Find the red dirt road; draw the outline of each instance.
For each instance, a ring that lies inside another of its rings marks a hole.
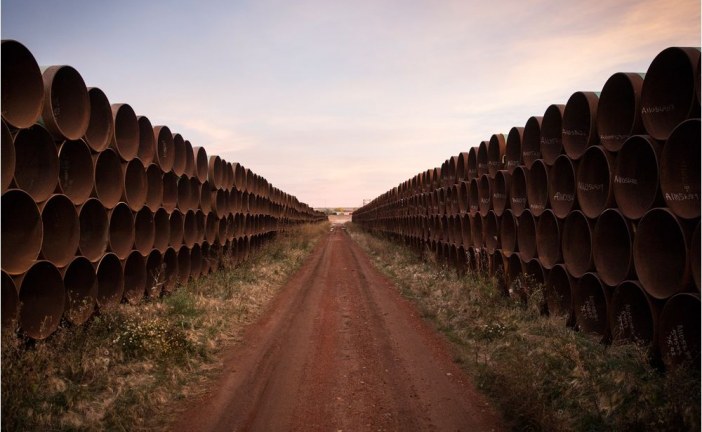
[[[290,279],[263,317],[247,329],[242,343],[232,348],[226,356],[223,373],[212,383],[211,392],[202,399],[187,402],[187,409],[171,429],[181,431],[495,431],[505,429],[500,418],[475,389],[460,368],[454,363],[450,348],[440,336],[418,316],[416,309],[400,295],[396,287],[374,268],[365,253],[338,227],[319,244],[300,270]]]

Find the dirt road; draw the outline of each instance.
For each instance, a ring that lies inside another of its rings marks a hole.
[[[211,393],[196,401],[187,401],[187,409],[171,429],[181,431],[485,431],[505,429],[500,419],[454,362],[450,349],[440,336],[421,319],[412,305],[399,295],[396,287],[373,267],[365,254],[341,228],[337,227],[319,244],[303,266],[286,285],[261,320],[247,329],[243,343],[232,348],[226,356],[224,373],[212,384]]]

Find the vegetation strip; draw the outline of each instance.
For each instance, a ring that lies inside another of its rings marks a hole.
[[[423,260],[403,245],[362,231],[360,227],[350,224],[349,230],[353,238],[368,254],[376,266],[396,283],[404,296],[412,300],[425,318],[431,320],[456,348],[456,359],[473,378],[477,386],[497,404],[505,418],[518,430],[538,430],[551,431],[576,430],[700,430],[700,365],[683,366],[664,374],[651,365],[645,349],[633,344],[604,345],[591,336],[575,332],[566,327],[565,318],[541,316],[543,292],[536,287],[525,304],[522,300],[504,296],[494,280],[484,275],[472,273],[462,277],[445,267],[438,267],[430,254]]]
[[[258,317],[285,282],[302,264],[317,242],[328,229],[328,223],[297,227],[278,234],[275,240],[266,244],[245,262],[235,266],[226,260],[224,268],[182,286],[173,294],[137,305],[121,304],[92,318],[84,326],[70,326],[64,323],[48,340],[36,342],[18,337],[14,332],[2,331],[2,430],[149,430],[165,428],[174,402],[202,391],[203,383],[221,368],[220,355],[223,347],[236,343],[242,329]]]

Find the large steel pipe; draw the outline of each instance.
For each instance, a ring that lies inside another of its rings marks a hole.
[[[119,156],[111,149],[108,149],[93,156],[94,164],[94,188],[93,193],[107,209],[112,209],[116,206],[123,194],[122,168]]]
[[[544,284],[544,293],[549,313],[552,315],[564,315],[570,319],[573,315],[572,291],[575,281],[571,276],[563,264],[557,264],[551,270]]]
[[[576,169],[572,160],[566,155],[559,155],[556,159],[548,175],[548,192],[551,208],[559,219],[564,219],[573,210],[577,208],[576,193]]]
[[[490,178],[488,174],[485,174],[480,177],[478,185],[478,202],[479,212],[481,216],[485,217],[492,208],[492,193],[494,180]]]
[[[580,161],[577,176],[577,197],[579,205],[583,213],[588,217],[592,219],[596,218],[607,208],[612,207],[614,203],[612,187],[613,179],[613,158],[602,146],[591,146],[585,153]]]
[[[118,256],[113,253],[106,253],[97,264],[96,269],[96,273],[98,284],[96,302],[99,308],[103,309],[115,306],[120,303],[124,290],[124,275],[122,265]]]
[[[539,216],[549,207],[548,168],[543,160],[535,160],[528,171],[527,192],[528,204],[529,208],[536,218]]]
[[[190,271],[192,278],[196,278],[203,274],[203,259],[200,245],[195,243],[190,251]]]
[[[511,209],[516,217],[520,216],[524,210],[528,208],[528,190],[527,186],[528,182],[528,171],[522,166],[518,166],[513,170],[510,182],[509,202],[510,202]]]
[[[184,245],[179,248],[177,257],[178,261],[178,275],[177,279],[180,284],[186,284],[189,278],[190,278],[191,266],[190,248]]]
[[[468,152],[462,152],[457,156],[456,173],[456,179],[457,183],[463,182],[468,179],[468,175],[467,171],[468,167]],[[418,186],[415,194],[421,192]]]
[[[208,242],[212,244],[216,241],[217,237],[219,224],[219,220],[213,212],[209,212],[206,218],[205,229],[205,237]]]
[[[570,213],[563,224],[562,237],[562,250],[563,260],[568,271],[573,277],[579,278],[587,272],[592,270],[593,264],[592,229],[592,222],[581,212],[576,210]]]
[[[148,280],[146,262],[144,255],[140,252],[134,249],[123,263],[124,279],[124,291],[123,296],[130,304],[137,304],[144,298]]]
[[[131,209],[126,203],[121,202],[111,210],[109,216],[109,249],[121,260],[126,259],[132,249],[135,234],[134,227],[134,220]]]
[[[44,101],[44,86],[40,69],[32,53],[22,44],[14,40],[2,40],[1,46],[2,66],[1,75],[2,118],[10,125],[16,128],[27,128],[36,122],[41,114]]]
[[[154,126],[153,131],[156,144],[155,162],[159,165],[164,173],[169,173],[172,169],[175,161],[173,136],[170,130],[167,126]]]
[[[176,208],[178,204],[178,177],[171,171],[170,171],[163,174],[163,187],[162,206],[168,213],[172,213]]]
[[[623,282],[617,286],[611,297],[609,322],[612,339],[632,342],[642,345],[647,345],[655,340],[658,321],[659,305],[648,296],[637,281],[629,280]]]
[[[146,169],[146,194],[145,205],[154,212],[161,207],[163,198],[163,172],[157,164],[151,163]]]
[[[164,276],[162,288],[162,292],[167,293],[172,292],[175,287],[178,280],[178,255],[177,250],[170,246],[163,255],[163,263],[162,267]]]
[[[175,133],[173,136],[174,160],[172,169],[175,174],[180,177],[185,173],[186,163],[187,163],[186,154],[186,150],[185,141],[179,133]]]
[[[597,128],[601,144],[609,151],[615,152],[620,150],[625,141],[631,136],[642,134],[644,130],[641,118],[641,91],[644,79],[643,74],[633,73],[616,73],[608,79],[603,88],[600,97],[597,114]]]
[[[632,223],[625,218],[618,209],[607,209],[598,218],[592,233],[592,251],[594,264],[602,282],[610,286],[616,286],[633,275],[634,266],[633,262],[632,245],[634,232]]]
[[[701,123],[699,118],[682,122],[673,130],[663,148],[661,156],[661,165],[660,178],[661,188],[666,204],[677,216],[687,219],[700,218],[700,167],[701,151],[700,146]]]
[[[58,154],[59,162],[58,185],[57,192],[64,194],[76,205],[80,205],[89,198],[93,189],[94,170],[93,161],[88,145],[83,140],[77,140],[73,141],[64,141],[60,146]]]
[[[635,269],[642,286],[653,297],[659,299],[665,299],[680,291],[687,289],[691,282],[688,258],[688,227],[682,224],[670,210],[665,208],[654,208],[645,214],[639,222],[634,240],[633,252]]]
[[[563,152],[562,127],[562,121],[565,107],[564,105],[552,104],[547,109],[544,114],[541,126],[540,147],[541,156],[546,165],[551,166],[555,160],[557,156]]]
[[[131,161],[122,163],[122,169],[123,191],[122,200],[134,211],[140,210],[145,204],[148,191],[147,187],[148,183],[145,168],[141,161],[137,158],[133,158]]]
[[[111,104],[112,113],[114,121],[114,136],[110,145],[114,148],[122,160],[129,162],[136,157],[138,153],[140,144],[140,131],[138,121],[135,113],[131,106],[125,103]]]
[[[192,195],[191,190],[191,184],[189,179],[186,175],[182,175],[178,178],[177,185],[177,206],[181,212],[185,213],[192,208],[191,199]]]
[[[478,248],[483,248],[483,233],[482,220],[480,215],[476,213],[471,217],[470,222],[470,227],[472,242],[473,247]]]
[[[190,178],[196,178],[197,176],[195,157],[194,151],[191,143],[186,139],[184,143],[185,151],[185,158],[186,162],[185,167],[185,174]]]
[[[666,302],[660,315],[657,338],[657,345],[664,364],[669,367],[674,367],[686,363],[691,367],[695,368],[699,367],[700,357],[700,298],[698,294],[681,293],[672,297]]]
[[[65,290],[61,274],[53,264],[47,261],[36,261],[26,273],[14,282],[19,286],[19,298],[20,306],[18,318],[19,327],[25,334],[34,339],[45,339],[57,329],[64,311],[65,301]]]
[[[469,187],[469,214],[474,215],[478,213],[480,208],[479,180],[477,178],[473,178],[470,182]]]
[[[466,173],[467,175],[467,180],[472,180],[473,178],[477,178],[478,174],[477,161],[477,157],[478,147],[473,147],[468,150],[467,169]],[[430,188],[431,190],[431,185]]]
[[[500,236],[502,253],[507,257],[509,257],[518,251],[517,234],[517,221],[511,209],[507,209],[502,215],[500,223]]]
[[[558,263],[562,261],[561,236],[561,223],[555,215],[552,210],[548,209],[539,216],[536,228],[536,246],[538,257],[544,268],[550,269]]]
[[[466,214],[469,210],[469,203],[470,197],[469,186],[469,182],[461,181],[458,186],[458,189],[456,197],[457,202],[458,206],[458,210],[459,214]]]
[[[41,252],[41,257],[51,262],[57,267],[62,268],[69,264],[75,255],[79,245],[80,235],[80,227],[79,218],[74,205],[65,195],[57,194],[51,197],[41,205],[41,216],[43,228],[42,230],[43,234]]]
[[[488,142],[487,147],[488,171],[490,178],[494,178],[498,171],[504,169],[504,161],[506,142],[506,138],[504,134],[493,134]]]
[[[184,220],[184,225],[183,242],[188,248],[192,248],[197,240],[198,234],[198,229],[196,215],[193,210],[188,210],[185,215]]]
[[[214,155],[209,157],[208,168],[208,181],[213,188],[218,189],[222,186],[222,162],[219,156]]]
[[[511,177],[507,170],[499,170],[495,176],[492,193],[492,206],[497,216],[501,216],[509,205],[509,196]]]
[[[111,106],[107,97],[102,90],[96,87],[87,88],[90,105],[90,113],[88,127],[84,136],[85,141],[92,151],[96,152],[100,152],[106,149],[109,145],[112,139],[114,132],[114,121]]]
[[[536,239],[536,221],[530,210],[524,210],[518,218],[517,241],[519,248],[519,255],[522,261],[527,261],[535,257],[537,252]]]
[[[595,273],[586,273],[575,285],[572,293],[573,305],[576,321],[580,330],[587,333],[594,333],[607,337],[609,329],[608,322],[608,315],[609,293],[606,288],[601,282]]]
[[[107,211],[99,200],[95,198],[91,198],[79,207],[78,214],[80,229],[80,235],[78,249],[80,254],[86,258],[91,262],[97,262],[103,255],[107,248],[109,240],[109,223]]]
[[[0,224],[2,232],[2,239],[0,243],[2,251],[2,269],[11,275],[19,275],[28,270],[32,264],[38,257],[42,247],[43,226],[39,209],[31,196],[22,190],[12,189],[2,195],[0,208],[2,213],[2,223]]]
[[[56,147],[51,136],[42,126],[35,124],[29,128],[20,130],[14,138],[15,166],[14,181],[15,185],[29,194],[38,203],[47,199],[55,190],[58,183],[59,161]]]
[[[165,253],[170,241],[170,219],[168,213],[165,209],[161,208],[154,212],[154,238],[153,245],[154,249],[158,250],[161,254]]]
[[[19,304],[18,290],[12,277],[8,273],[3,270],[1,273],[1,289],[0,293],[1,319],[2,329],[7,329],[14,331],[16,328],[18,316]]]
[[[542,158],[541,147],[541,132],[543,117],[539,116],[531,116],[526,123],[524,129],[521,146],[522,159],[527,169],[529,169],[533,163],[535,161]]]
[[[156,235],[154,219],[154,214],[149,208],[145,206],[135,214],[134,221],[134,229],[135,235],[134,248],[145,257],[151,252],[154,246],[155,235]]]
[[[650,209],[663,203],[662,196],[660,192],[659,173],[659,157],[661,150],[661,145],[647,135],[635,135],[626,140],[619,151],[615,163],[614,176],[612,188],[617,206],[624,216],[633,220],[639,219]]]
[[[162,254],[158,249],[153,249],[146,258],[146,274],[147,278],[146,283],[146,295],[151,298],[159,297],[165,278],[164,269],[162,265],[163,257],[162,259]]]
[[[689,48],[671,47],[660,52],[651,63],[646,74],[642,88],[641,101],[641,113],[644,126],[649,135],[658,140],[666,140],[675,127],[684,120],[694,117],[699,117],[700,113],[699,103],[696,99],[695,79],[696,73],[696,66],[700,56],[700,48]]]
[[[42,77],[44,85],[44,101],[41,119],[46,128],[57,141],[67,139],[74,140],[79,139],[85,135],[90,121],[90,101],[85,83],[79,72],[70,66],[51,66],[43,70]]]
[[[14,175],[16,161],[13,136],[4,120],[2,120],[2,127],[1,144],[2,148],[0,158],[2,165],[0,170],[2,178],[2,193],[8,190],[12,182]]]
[[[175,248],[179,248],[183,244],[184,226],[184,221],[182,212],[177,209],[170,214],[169,221],[169,231],[170,235],[169,240],[169,246]]]
[[[206,181],[202,183],[200,190],[199,201],[199,208],[206,214],[212,211],[211,188],[209,183],[206,179]]]
[[[599,98],[599,94],[594,92],[586,91],[580,91],[572,94],[565,107],[563,114],[562,125],[562,143],[565,154],[573,160],[578,160],[584,153],[587,148],[598,143],[599,139],[597,128],[597,117]]]
[[[522,143],[524,131],[524,127],[513,127],[508,134],[505,146],[505,168],[510,175],[516,167],[522,165],[523,161],[522,156]]]
[[[488,156],[487,147],[488,141],[481,141],[478,147],[477,152],[477,176],[479,177],[483,175],[487,175],[489,171],[488,168]]]
[[[500,226],[499,219],[493,210],[490,210],[485,217],[482,224],[484,232],[484,240],[486,248],[489,254],[493,254],[496,250],[501,248],[499,233],[500,235]]]
[[[156,155],[156,144],[151,121],[145,116],[137,116],[137,119],[139,131],[139,146],[137,156],[145,166],[148,166],[154,162]]]

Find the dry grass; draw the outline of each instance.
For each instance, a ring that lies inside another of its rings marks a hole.
[[[2,336],[2,430],[152,430],[166,428],[169,414],[179,400],[201,391],[204,381],[221,367],[220,353],[223,347],[235,343],[244,326],[256,319],[291,274],[298,269],[317,241],[328,229],[327,223],[297,228],[281,234],[273,241],[266,244],[246,262],[237,266],[227,264],[224,269],[180,287],[171,295],[135,306],[124,304],[95,316],[81,327],[63,326],[46,341],[33,342],[6,331]]]
[[[540,312],[543,295],[537,287],[526,303],[502,295],[492,278],[473,274],[459,278],[454,271],[439,267],[430,259],[423,260],[404,246],[364,232],[351,225],[350,231],[353,238],[371,257],[376,266],[397,283],[404,295],[414,301],[424,317],[432,321],[439,330],[444,333],[460,353],[456,359],[474,379],[477,386],[493,400],[515,430],[574,431],[700,430],[700,365],[680,369],[664,374],[652,367],[646,350],[634,345],[603,345],[597,340],[567,328],[563,318],[542,316]]]

